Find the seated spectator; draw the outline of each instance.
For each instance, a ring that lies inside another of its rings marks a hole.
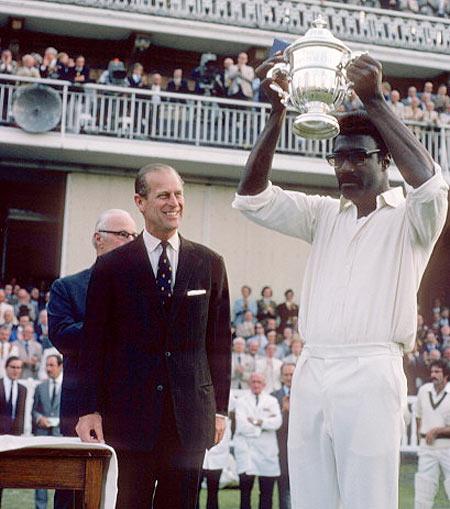
[[[258,341],[259,347],[259,352],[262,356],[264,353],[264,349],[268,341],[267,337],[266,337],[263,325],[259,322],[258,321],[255,325],[255,335],[250,337],[247,341],[247,343],[253,340],[254,341]]]
[[[293,330],[297,330],[297,326],[299,309],[298,305],[294,301],[294,293],[292,289],[287,289],[284,294],[285,298],[285,302],[277,306],[277,313],[279,317],[280,321],[278,328],[278,332],[281,334],[286,326],[292,327]]]
[[[57,57],[58,53],[56,49],[52,47],[49,47],[45,50],[43,60],[39,67],[40,74],[42,78],[56,79],[58,78],[57,67]]]
[[[433,313],[433,317],[431,327],[431,329],[435,331],[439,330],[441,326],[440,321],[441,323],[441,315],[440,311],[434,311]]]
[[[412,86],[411,85],[408,89],[408,93],[407,97],[402,100],[403,104],[406,106],[412,105],[411,104],[413,98],[418,98],[417,94],[417,90],[416,87]]]
[[[17,325],[13,325],[11,332],[10,341],[15,341],[19,339],[21,339],[24,327],[30,323],[32,323],[28,314],[24,314],[24,315],[19,316]]]
[[[260,359],[263,359],[263,357],[259,352],[259,344],[257,340],[251,339],[250,339],[247,344],[248,352],[249,358],[250,356],[251,366],[251,370],[252,372],[256,371],[256,367],[257,363]]]
[[[57,60],[56,69],[57,79],[62,80],[69,80],[70,68],[74,66],[74,63],[67,53],[61,51],[57,56]]]
[[[38,288],[35,287],[31,289],[30,294],[30,302],[31,304],[34,308],[34,314],[37,318],[39,312],[42,308],[40,300],[40,293]]]
[[[276,357],[282,361],[286,356],[290,354],[291,350],[291,345],[293,338],[293,329],[290,327],[285,327],[283,331],[283,336],[282,341],[278,344],[277,348]]]
[[[249,355],[245,353],[245,349],[246,343],[244,338],[240,337],[236,337],[233,341],[231,381],[231,389],[248,389],[248,381],[253,370],[254,365],[253,360]]]
[[[270,331],[278,332],[277,331],[277,322],[276,318],[268,318],[265,322],[265,326],[266,336],[268,335]],[[278,343],[278,338],[277,341]]]
[[[380,7],[384,9],[396,10],[400,10],[400,4],[399,0],[379,0],[380,2]]]
[[[400,100],[400,94],[398,90],[393,90],[391,93],[391,100],[389,104],[389,105],[396,116],[401,120],[403,120],[404,114],[404,110],[405,106],[404,105]]]
[[[422,353],[424,352],[428,352],[428,353],[435,349],[439,349],[439,343],[438,339],[433,331],[430,330],[426,335],[422,349]]]
[[[257,317],[258,321],[265,323],[267,319],[272,318],[277,319],[277,306],[276,302],[272,300],[273,293],[271,287],[266,286],[262,288],[261,294],[262,298],[257,301]]]
[[[99,82],[100,84],[116,86],[124,87],[128,87],[129,83],[127,79],[127,74],[126,70],[125,65],[120,59],[116,57],[110,61],[108,65],[108,69],[103,72],[100,77]]]
[[[34,328],[32,324],[28,324],[24,326],[21,336],[16,342],[19,353],[18,357],[23,361],[22,379],[31,378],[37,379],[42,355],[42,347],[34,338]]]
[[[217,67],[217,55],[210,53],[201,54],[200,65],[193,70],[192,77],[195,81],[195,88],[194,93],[198,95],[213,96],[221,94],[218,92],[220,73]]]
[[[389,82],[385,81],[382,84],[382,92],[384,97],[387,102],[390,102],[390,96],[392,89],[392,87]]]
[[[450,0],[437,0],[437,8],[435,14],[436,16],[441,17],[450,17]],[[436,0],[435,0],[435,4],[436,4]]]
[[[245,338],[243,339],[248,339],[255,335],[255,323],[256,321],[252,312],[249,310],[244,313],[244,321],[236,326],[236,335]]]
[[[276,345],[270,343],[265,346],[265,356],[256,362],[256,372],[261,373],[264,375],[266,382],[266,386],[264,390],[269,394],[277,390],[281,387],[281,367],[283,362],[276,357],[277,347]]]
[[[450,104],[450,98],[447,93],[447,89],[446,85],[442,84],[441,84],[438,89],[434,102],[435,107],[435,111],[439,113],[445,112]]]
[[[416,340],[418,344],[419,347],[421,347],[428,331],[428,327],[424,322],[422,315],[418,314],[417,317],[417,323]]]
[[[131,75],[127,77],[128,83],[131,88],[143,88],[144,86],[144,80],[143,76],[144,70],[143,66],[139,63],[135,63],[133,67],[133,70]]]
[[[35,332],[37,341],[41,344],[44,350],[53,346],[50,341],[48,337],[48,320],[47,309],[42,309],[39,314],[37,323],[35,325]]]
[[[442,354],[442,358],[446,360],[448,361],[446,362],[450,362],[450,345],[443,350]]]
[[[0,73],[4,74],[8,74],[12,75],[16,73],[17,67],[17,63],[14,59],[13,61],[12,52],[8,49],[6,49],[2,51],[0,59]]]
[[[450,346],[450,326],[448,325],[443,325],[440,330],[440,334],[441,350],[442,351],[448,347]]]
[[[253,100],[253,92],[252,83],[255,77],[254,68],[248,65],[248,55],[244,52],[242,52],[238,55],[237,64],[230,67],[228,75],[230,82],[228,89],[228,97],[241,100]]]
[[[187,81],[183,77],[183,72],[181,68],[178,68],[173,71],[173,77],[168,83],[166,88],[167,92],[178,93],[183,93],[187,94],[190,93]]]
[[[304,342],[301,339],[294,336],[294,337],[291,343],[291,353],[284,358],[283,362],[285,363],[289,363],[296,364],[302,352],[304,346]]]
[[[439,125],[439,115],[434,109],[435,107],[433,102],[430,101],[425,104],[425,110],[423,113],[422,121],[426,123],[428,127],[435,127]]]
[[[423,115],[423,111],[420,106],[420,99],[413,97],[409,106],[405,106],[404,111],[404,120],[407,120],[419,122],[422,121]]]
[[[0,288],[0,325],[1,325],[5,322],[4,317],[5,312],[9,310],[9,311],[13,312],[14,310],[13,306],[7,303],[6,300],[6,295],[4,290]]]
[[[266,332],[267,342],[274,345],[277,345],[278,341],[278,335],[275,329],[271,329]]]
[[[40,78],[39,70],[35,66],[35,59],[29,54],[25,54],[21,60],[21,65],[17,69],[16,75],[18,76],[25,77]]]
[[[216,95],[222,97],[227,97],[228,95],[229,88],[231,84],[230,73],[230,69],[234,66],[234,62],[232,58],[228,57],[223,60],[223,66],[222,70],[218,74],[216,80],[217,84],[216,91]]]
[[[250,287],[244,284],[241,288],[241,293],[242,297],[236,300],[233,305],[233,314],[232,323],[236,326],[243,322],[245,312],[248,310],[252,312],[255,317],[257,314],[257,305],[255,300],[250,298],[251,293],[252,291]]]
[[[440,313],[441,317],[439,321],[439,326],[441,327],[450,325],[450,309],[446,306],[445,306],[441,308],[441,312]]]
[[[5,295],[6,301],[9,304],[14,305],[15,303],[14,299],[13,288],[11,284],[6,284],[4,288]]]
[[[354,90],[351,90],[350,95],[350,96],[345,99],[342,105],[342,106],[341,110],[345,112],[353,111],[358,110],[364,109],[364,106],[362,102]]]
[[[417,95],[423,104],[429,100],[434,101],[435,98],[433,94],[433,83],[429,81],[426,81],[424,85],[423,90],[422,92]]]
[[[68,74],[68,78],[72,83],[80,84],[89,83],[90,79],[90,72],[89,68],[85,65],[85,56],[79,55],[75,61],[75,65],[69,68]]]
[[[0,326],[0,378],[3,378],[5,375],[5,367],[7,359],[12,356],[18,356],[18,349],[16,344],[9,341],[10,337],[10,330],[4,326]]]
[[[440,124],[444,126],[450,125],[450,103],[447,107],[446,111],[440,114],[439,119]]]
[[[18,291],[18,301],[14,307],[15,315],[18,317],[27,314],[30,318],[30,320],[35,321],[37,317],[36,307],[31,303],[31,298],[29,293],[23,288]]]
[[[6,310],[4,313],[3,318],[4,320],[2,326],[3,326],[7,327],[10,332],[11,335],[12,333],[14,328],[18,321],[14,314],[12,310]]]

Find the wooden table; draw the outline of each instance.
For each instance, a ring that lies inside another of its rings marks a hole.
[[[8,451],[0,453],[0,488],[45,489],[61,489],[74,490],[75,494],[74,507],[86,509],[100,509],[103,474],[112,453],[106,449],[78,449],[41,447],[43,448],[26,448]]]

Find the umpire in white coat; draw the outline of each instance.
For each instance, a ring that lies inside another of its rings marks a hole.
[[[250,392],[243,395],[236,402],[236,430],[234,438],[234,450],[240,482],[240,509],[251,509],[251,493],[256,475],[259,477],[260,498],[259,509],[271,509],[274,485],[276,478],[280,475],[279,452],[276,434],[282,423],[282,419],[278,402],[274,397],[264,392],[265,380],[263,375],[255,372],[251,376],[249,382]]]

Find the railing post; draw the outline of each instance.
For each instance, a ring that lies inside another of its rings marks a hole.
[[[198,146],[200,145],[201,125],[202,107],[202,103],[204,103],[200,100],[197,100],[196,110],[197,112],[195,122],[195,145]]]
[[[67,112],[68,90],[68,86],[66,83],[63,87],[62,109],[61,118],[61,136],[64,137],[66,132],[66,124]]]

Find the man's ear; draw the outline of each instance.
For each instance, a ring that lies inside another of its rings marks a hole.
[[[386,171],[390,165],[391,163],[391,156],[388,154],[386,154],[383,159],[382,161],[382,165],[383,171]]]

